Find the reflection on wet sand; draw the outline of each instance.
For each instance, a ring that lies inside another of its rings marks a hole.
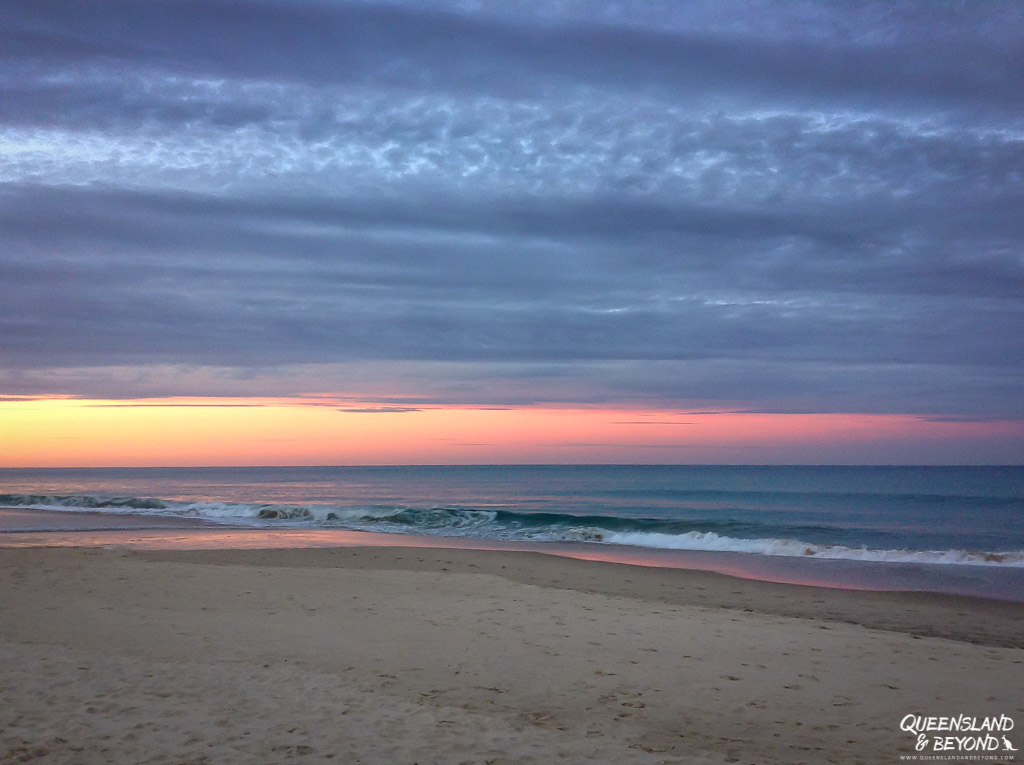
[[[140,550],[187,550],[376,547],[520,551],[637,566],[708,571],[739,578],[818,587],[853,590],[944,592],[1008,600],[1024,600],[1024,569],[896,563],[887,564],[722,552],[669,550],[580,543],[530,542],[423,536],[318,528],[242,528],[226,526],[197,519],[99,513],[69,513],[19,509],[0,509],[0,547],[111,547]]]

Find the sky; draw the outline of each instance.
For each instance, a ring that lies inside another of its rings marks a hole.
[[[560,0],[342,2],[338,0],[6,0],[0,10],[0,466],[143,464],[331,464],[532,462],[923,463],[1024,463],[1024,4],[1009,2],[868,2]]]

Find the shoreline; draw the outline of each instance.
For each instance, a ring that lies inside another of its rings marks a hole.
[[[153,560],[223,566],[234,565],[286,568],[389,570],[416,572],[488,573],[517,583],[683,606],[717,607],[752,613],[850,623],[870,628],[998,646],[1024,648],[1024,588],[1016,592],[1017,599],[991,597],[984,594],[914,589],[910,577],[883,579],[886,570],[923,567],[909,564],[859,564],[851,561],[793,560],[730,552],[691,552],[564,543],[530,543],[455,537],[438,537],[333,529],[256,529],[232,526],[203,519],[154,515],[69,512],[20,508],[0,508],[0,550],[65,549],[112,549]],[[872,573],[875,586],[851,584],[850,577],[828,579],[838,569]],[[946,574],[948,565],[924,566]]]
[[[310,549],[325,548],[379,547],[528,552],[573,559],[650,568],[714,573],[742,580],[849,591],[931,593],[1024,604],[1024,567],[948,564],[882,562],[771,555],[725,551],[679,550],[577,542],[537,542],[390,533],[318,527],[246,527],[196,518],[151,514],[66,511],[0,507],[0,549],[30,547],[115,547],[144,550]]]

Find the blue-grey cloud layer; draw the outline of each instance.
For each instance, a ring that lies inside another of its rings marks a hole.
[[[0,15],[0,387],[13,394],[42,390],[109,396],[169,393],[296,393],[305,390],[417,390],[430,400],[491,405],[532,401],[650,400],[691,405],[737,404],[768,411],[911,411],[945,416],[1024,417],[1024,15],[1018,4],[858,3],[504,3],[482,10],[475,3],[205,2],[8,2]]]

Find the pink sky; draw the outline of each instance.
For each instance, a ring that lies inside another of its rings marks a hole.
[[[42,397],[0,402],[0,421],[3,425],[0,466],[139,466],[162,465],[604,463],[841,464],[991,464],[1020,463],[1024,424],[1018,421],[969,422],[885,414],[773,414],[705,411],[687,412],[608,407],[550,406],[495,408],[361,406],[341,405],[327,397],[210,399],[179,398],[121,401]]]

